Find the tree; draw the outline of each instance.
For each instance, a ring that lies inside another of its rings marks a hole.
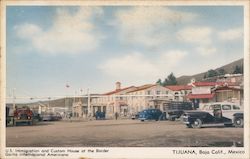
[[[177,83],[177,82],[176,78],[172,72],[167,76],[169,77],[165,78],[164,82],[162,84],[163,86],[172,85],[176,85]]]
[[[233,73],[234,74],[242,74],[243,72],[243,65],[241,66],[236,65],[234,70]]]
[[[226,73],[226,71],[222,68],[221,67],[218,71],[218,75],[225,75]]]
[[[155,83],[161,85],[162,85],[162,83],[161,79],[157,79],[159,80]]]
[[[168,77],[168,83],[169,81],[168,85],[176,85],[177,83],[177,82],[176,78],[172,72],[171,73]]]
[[[217,76],[217,72],[215,70],[211,69],[209,71],[208,69],[207,76],[208,77],[212,77]]]

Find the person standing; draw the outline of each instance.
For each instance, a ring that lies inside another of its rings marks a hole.
[[[116,121],[118,117],[118,112],[116,112],[115,115]]]

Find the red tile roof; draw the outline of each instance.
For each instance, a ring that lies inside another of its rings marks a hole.
[[[156,86],[156,84],[148,84],[144,85],[137,87],[137,89],[127,92],[128,93],[134,92],[142,90],[147,89],[151,87]]]
[[[105,95],[110,95],[115,94],[128,89],[133,88],[137,88],[135,86],[132,86],[128,87],[121,89],[116,90],[102,94]]]
[[[192,86],[186,85],[173,85],[169,86],[166,86],[166,88],[167,88],[174,91],[187,90],[191,90],[192,88]]]
[[[187,95],[187,98],[192,99],[210,99],[214,97],[216,95],[213,93],[211,94],[191,94]]]

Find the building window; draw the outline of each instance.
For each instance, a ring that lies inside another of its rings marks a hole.
[[[156,90],[156,95],[160,95],[161,93],[162,92],[158,90],[157,92]],[[156,98],[159,98],[161,96],[156,96]]]
[[[150,95],[151,93],[151,91],[147,91],[147,94]]]
[[[166,95],[167,94],[170,92],[166,91]]]

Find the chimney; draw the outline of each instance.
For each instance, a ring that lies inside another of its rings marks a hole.
[[[120,90],[121,88],[121,83],[120,82],[116,82],[116,90]]]

